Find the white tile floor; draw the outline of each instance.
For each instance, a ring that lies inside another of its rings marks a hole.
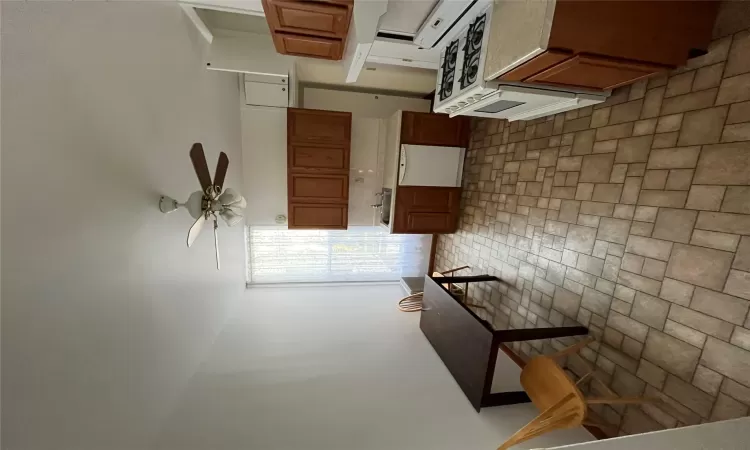
[[[291,449],[298,448],[331,450],[340,449],[493,449],[539,413],[529,404],[489,408],[477,414],[418,328],[418,314],[402,313],[396,309],[396,302],[403,294],[399,286],[249,290],[246,304],[241,305],[220,334],[198,373],[193,378],[154,443],[156,449]],[[581,428],[548,434],[517,448],[550,447],[593,440],[589,433]],[[498,378],[498,386],[517,388],[519,369],[505,355],[499,363],[509,374],[508,378]]]

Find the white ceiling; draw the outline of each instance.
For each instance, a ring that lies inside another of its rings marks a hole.
[[[428,49],[424,49],[410,43],[404,42],[399,42],[376,39],[373,43],[368,56],[368,61],[372,62],[376,61],[378,57],[382,57],[392,59],[401,59],[407,61],[403,64],[436,70],[439,64],[440,52],[440,48]]]
[[[389,0],[386,13],[381,17],[378,28],[381,31],[403,34],[414,35],[437,3],[439,0]]]
[[[271,34],[265,16],[257,15],[242,14],[209,9],[196,8],[196,12],[211,30],[221,29],[256,33],[261,34]]]
[[[338,85],[357,88],[407,92],[425,94],[432,92],[435,88],[436,78],[436,72],[433,70],[367,63],[355,83],[346,83],[347,68],[339,61],[329,61],[310,58],[297,58],[296,63],[297,76],[301,83],[314,83],[332,85]]]
[[[373,58],[382,57],[383,61],[368,61],[355,83],[346,83],[347,67],[343,61],[329,61],[310,58],[295,58],[298,78],[300,82],[307,83],[348,86],[347,87],[427,94],[435,89],[436,71],[414,67],[406,67],[400,64],[430,67],[437,64],[439,53],[435,50],[420,49],[416,46],[407,43],[376,40],[371,51]],[[225,30],[263,34],[271,34],[264,16],[233,13],[211,9],[196,8],[197,13],[211,31]],[[427,11],[416,15],[428,14],[436,0],[391,0],[389,4],[389,12],[394,8],[402,13],[418,11]],[[423,64],[400,63],[402,59],[427,63]]]

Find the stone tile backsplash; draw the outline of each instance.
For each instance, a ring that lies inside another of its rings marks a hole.
[[[750,138],[750,29],[714,41],[707,55],[689,61],[687,67],[616,90],[604,104],[526,122],[475,119],[465,167],[461,225],[457,234],[440,236],[436,258],[437,271],[469,264],[473,273],[492,273],[507,281],[507,285],[482,284],[472,288],[468,294],[483,307],[476,312],[498,327],[534,327],[582,323],[597,340],[581,353],[615,392],[625,395],[651,395],[662,401],[641,407],[597,406],[596,414],[626,434],[744,416],[750,407]],[[555,340],[514,343],[512,349],[527,358],[568,344]],[[585,369],[571,357],[566,368],[579,376]]]

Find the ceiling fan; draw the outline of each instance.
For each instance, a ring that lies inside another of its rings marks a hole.
[[[223,186],[229,162],[227,155],[223,152],[220,153],[213,181],[210,174],[203,149],[202,144],[194,143],[190,151],[190,157],[202,190],[193,192],[185,203],[179,203],[169,196],[160,196],[159,209],[164,213],[170,213],[181,207],[185,207],[192,217],[196,220],[189,230],[187,238],[187,246],[191,247],[206,223],[212,218],[213,220],[214,240],[217,270],[220,269],[220,263],[218,241],[218,216],[222,217],[229,226],[233,226],[241,222],[243,215],[243,210],[246,206],[246,200],[237,192],[230,188],[223,190]]]

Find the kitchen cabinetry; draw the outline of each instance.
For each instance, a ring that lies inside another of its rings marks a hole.
[[[349,166],[349,156],[348,147],[319,144],[293,143],[289,145],[289,163],[291,168],[296,169],[319,169],[342,170],[348,170]]]
[[[244,103],[247,105],[277,107],[284,108],[290,106],[289,101],[289,76],[274,76],[258,74],[245,74],[244,79]]]
[[[312,2],[303,2],[279,0],[265,0],[269,7],[266,13],[266,17],[269,24],[275,31],[302,34],[306,34],[336,38],[344,36],[348,28],[349,12],[347,8],[331,4]]]
[[[302,56],[336,60],[341,59],[345,45],[353,8],[353,0],[317,1],[279,0],[263,0],[263,6],[268,24],[271,31],[276,49],[279,53],[297,56]]]
[[[460,201],[461,187],[456,187],[399,186],[397,190],[393,228],[392,233],[413,233],[417,234],[434,233],[453,233],[457,229],[460,210]]]
[[[458,228],[458,221],[460,210],[461,187],[456,187],[456,179],[449,186],[442,185],[408,185],[399,183],[401,166],[401,152],[405,151],[403,146],[431,146],[436,153],[435,161],[441,161],[439,152],[446,150],[450,147],[467,147],[469,120],[465,117],[450,118],[442,114],[422,113],[399,111],[392,116],[388,122],[386,132],[386,148],[384,174],[384,187],[393,191],[390,219],[387,224],[392,233],[411,234],[454,233]]]
[[[340,59],[343,49],[341,40],[332,39],[314,36],[302,36],[278,32],[273,35],[274,44],[278,52],[283,54],[297,56],[312,57],[335,60]]]
[[[628,84],[667,69],[669,67],[655,64],[626,61],[620,61],[609,58],[590,55],[577,55],[527,78],[526,81],[562,86],[572,86],[592,89],[605,90]]]
[[[289,180],[289,196],[291,202],[296,202],[329,203],[333,202],[348,201],[348,175],[300,173],[291,173]]]
[[[346,206],[325,204],[311,204],[289,203],[289,229],[346,229],[348,220],[348,209]]]
[[[548,25],[539,27],[540,39],[530,39],[540,43],[538,48],[530,48],[524,54],[537,54],[533,59],[506,67],[509,62],[500,55],[489,55],[488,74],[499,73],[499,80],[601,90],[612,89],[685,64],[688,58],[704,54],[711,39],[711,33],[719,2],[707,1],[660,2],[656,1],[605,1],[556,0],[553,9],[547,8],[548,17],[543,14],[537,16]],[[524,2],[509,2],[496,7],[493,13],[493,21],[490,48],[500,42],[507,42],[505,31],[511,33],[511,22],[519,19],[520,12],[528,15],[528,10],[522,10]],[[539,8],[546,8],[544,2],[539,2]]]
[[[451,118],[447,115],[443,114],[423,113],[402,111],[401,136],[401,144],[428,145],[434,145],[458,147],[467,147],[469,136],[469,120],[465,117],[459,117]]]
[[[287,169],[289,225],[289,229],[346,229],[348,224],[349,176],[351,113],[289,108],[287,112]]]
[[[302,144],[327,144],[340,147],[350,145],[351,137],[351,113],[306,109],[289,109],[287,126],[289,141]]]

